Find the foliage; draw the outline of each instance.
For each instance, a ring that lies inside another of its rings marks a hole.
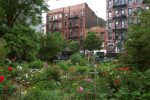
[[[7,44],[5,40],[4,39],[0,39],[0,64],[4,64],[4,62],[6,59],[7,55],[9,52],[9,50],[6,46]]]
[[[43,67],[43,62],[39,60],[33,60],[35,61],[31,61],[28,65],[29,69],[30,68],[38,69],[37,68],[39,69]]]
[[[70,41],[69,43],[69,47],[72,52],[74,53],[79,52],[80,47],[79,46],[79,42],[77,41]]]
[[[126,44],[126,48],[128,61],[129,64],[136,65],[140,70],[144,70],[149,68],[150,66],[150,42],[149,40],[150,36],[149,32],[150,33],[149,27],[150,27],[149,19],[150,15],[150,10],[146,10],[141,13],[141,15],[139,15],[140,23],[134,24],[131,25],[129,29],[128,36]]]
[[[2,20],[0,21],[4,22],[3,25],[5,24],[7,26],[11,28],[16,24],[19,23],[25,23],[36,24],[40,22],[41,20],[41,15],[43,11],[47,11],[48,10],[47,5],[45,0],[0,0],[0,11],[1,11],[0,15],[2,16]]]
[[[67,71],[69,66],[68,66],[67,62],[63,61],[58,62],[57,64],[62,70]]]
[[[85,50],[90,50],[90,51],[94,50],[98,50],[101,49],[101,45],[102,43],[99,37],[95,35],[97,34],[90,32],[89,32],[85,40],[84,39],[84,44],[83,45]]]
[[[33,30],[27,26],[19,25],[17,27],[16,25],[13,29],[9,30],[9,31],[6,35],[5,33],[5,38],[7,42],[7,47],[9,47],[11,51],[9,54],[9,56],[15,56],[21,60],[30,61],[35,59],[39,50],[39,40],[40,38],[39,33],[37,33]]]
[[[58,93],[54,91],[42,90],[38,88],[33,88],[35,89],[32,89],[27,93],[23,99],[24,100],[60,100],[61,98],[60,94],[58,94]]]
[[[78,64],[82,66],[83,66],[87,65],[87,61],[79,54],[77,53],[78,54],[74,54],[70,57],[72,64]]]
[[[10,67],[4,66],[2,67],[1,65],[0,70],[0,99],[5,100],[6,100],[6,96],[7,98],[9,94],[9,97],[14,91],[15,93],[16,87],[16,86],[11,79],[14,69],[15,68],[11,68],[11,69],[10,71]],[[4,80],[2,80],[3,77]]]
[[[150,94],[149,90],[150,85],[149,81],[150,81],[149,79],[150,75],[149,76],[150,71],[149,70],[145,72],[134,72],[126,74],[123,75],[121,79],[121,84],[119,88],[117,90],[115,94],[115,98],[118,99],[126,100],[130,99],[135,100],[139,99],[140,100],[148,100],[150,98]],[[137,80],[139,81],[134,81]]]
[[[41,45],[40,54],[39,54],[41,59],[46,60],[52,60],[55,56],[56,58],[56,54],[57,55],[65,49],[65,40],[61,35],[60,33],[48,33],[46,37],[42,37],[41,41]]]

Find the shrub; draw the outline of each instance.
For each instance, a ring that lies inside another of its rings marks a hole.
[[[80,54],[76,53],[78,54],[74,54],[71,56],[71,60],[72,64],[78,64],[82,66],[88,65],[87,64],[87,62]]]
[[[4,39],[0,39],[0,64],[4,64],[4,62],[6,59],[7,54],[9,53],[9,49],[6,47],[5,47],[7,43],[6,42]]]
[[[60,100],[61,98],[61,97],[58,93],[54,91],[42,90],[38,88],[34,88],[36,89],[31,89],[25,96],[23,99],[24,100]]]
[[[62,70],[67,71],[69,66],[68,67],[67,62],[63,61],[58,62],[57,64]]]
[[[30,68],[42,68],[43,66],[43,62],[39,60],[36,60],[31,62],[28,64],[29,69]]]

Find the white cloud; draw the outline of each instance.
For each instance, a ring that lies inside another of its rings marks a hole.
[[[50,7],[49,8],[50,10],[63,7],[69,6],[82,3],[87,3],[89,6],[96,14],[97,15],[102,18],[106,20],[106,0],[49,0],[48,4]],[[43,15],[44,18],[46,15]]]

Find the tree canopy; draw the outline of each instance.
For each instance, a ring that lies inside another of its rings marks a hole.
[[[80,49],[79,42],[77,41],[70,41],[69,43],[69,47],[72,52],[75,53],[79,51]]]
[[[89,32],[85,40],[84,41],[83,46],[84,44],[84,49],[92,51],[92,50],[96,50],[101,49],[102,42],[101,41],[99,37],[95,35],[97,34],[96,33],[90,32]]]
[[[48,33],[46,36],[42,37],[41,41],[41,45],[40,54],[39,54],[41,59],[44,60],[52,60],[55,56],[56,58],[56,55],[62,52],[63,51],[64,51],[66,44],[65,40],[61,35],[60,33]]]
[[[11,48],[10,49],[9,57],[10,56],[15,56],[20,59],[22,60],[29,61],[34,60],[37,55],[38,52],[40,47],[40,43],[39,39],[40,39],[39,35],[40,37],[39,33],[37,33],[29,27],[28,26],[18,25],[17,26],[13,26],[15,27],[7,32],[9,33],[4,34],[6,35],[4,36],[7,42],[7,47]]]
[[[139,16],[138,14],[140,22],[135,24],[133,24],[129,27],[127,40],[126,43],[126,49],[129,60],[129,63],[132,64],[136,65],[139,69],[147,69],[145,68],[150,67],[150,39],[149,41],[150,37],[150,18],[149,20],[150,16],[150,10],[145,10],[147,11],[143,11]]]
[[[27,24],[29,23],[30,25],[33,24],[35,25],[36,24],[40,22],[41,22],[41,17],[42,17],[41,15],[43,11],[47,11],[48,10],[46,2],[46,0],[0,0],[0,32],[3,33],[4,33],[4,29],[8,28],[12,28],[14,25],[19,23],[20,24]]]

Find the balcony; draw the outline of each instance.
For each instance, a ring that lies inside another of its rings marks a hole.
[[[76,19],[80,17],[77,15],[70,15],[69,19],[75,19],[76,17]]]
[[[56,31],[60,31],[62,29],[57,28],[53,28],[51,29],[54,33]]]
[[[49,22],[58,22],[62,20],[60,19],[53,19],[49,20]]]
[[[127,27],[123,27],[119,28],[114,28],[113,31],[126,31],[127,29]]]
[[[77,25],[69,25],[69,28],[79,28],[79,26]]]
[[[114,4],[113,7],[115,9],[119,8],[123,8],[127,6],[127,4]]]
[[[78,39],[78,36],[76,35],[72,36],[74,35],[70,35],[69,38],[70,39]]]
[[[113,20],[118,19],[126,19],[127,17],[125,14],[123,15],[115,16],[114,15]]]

